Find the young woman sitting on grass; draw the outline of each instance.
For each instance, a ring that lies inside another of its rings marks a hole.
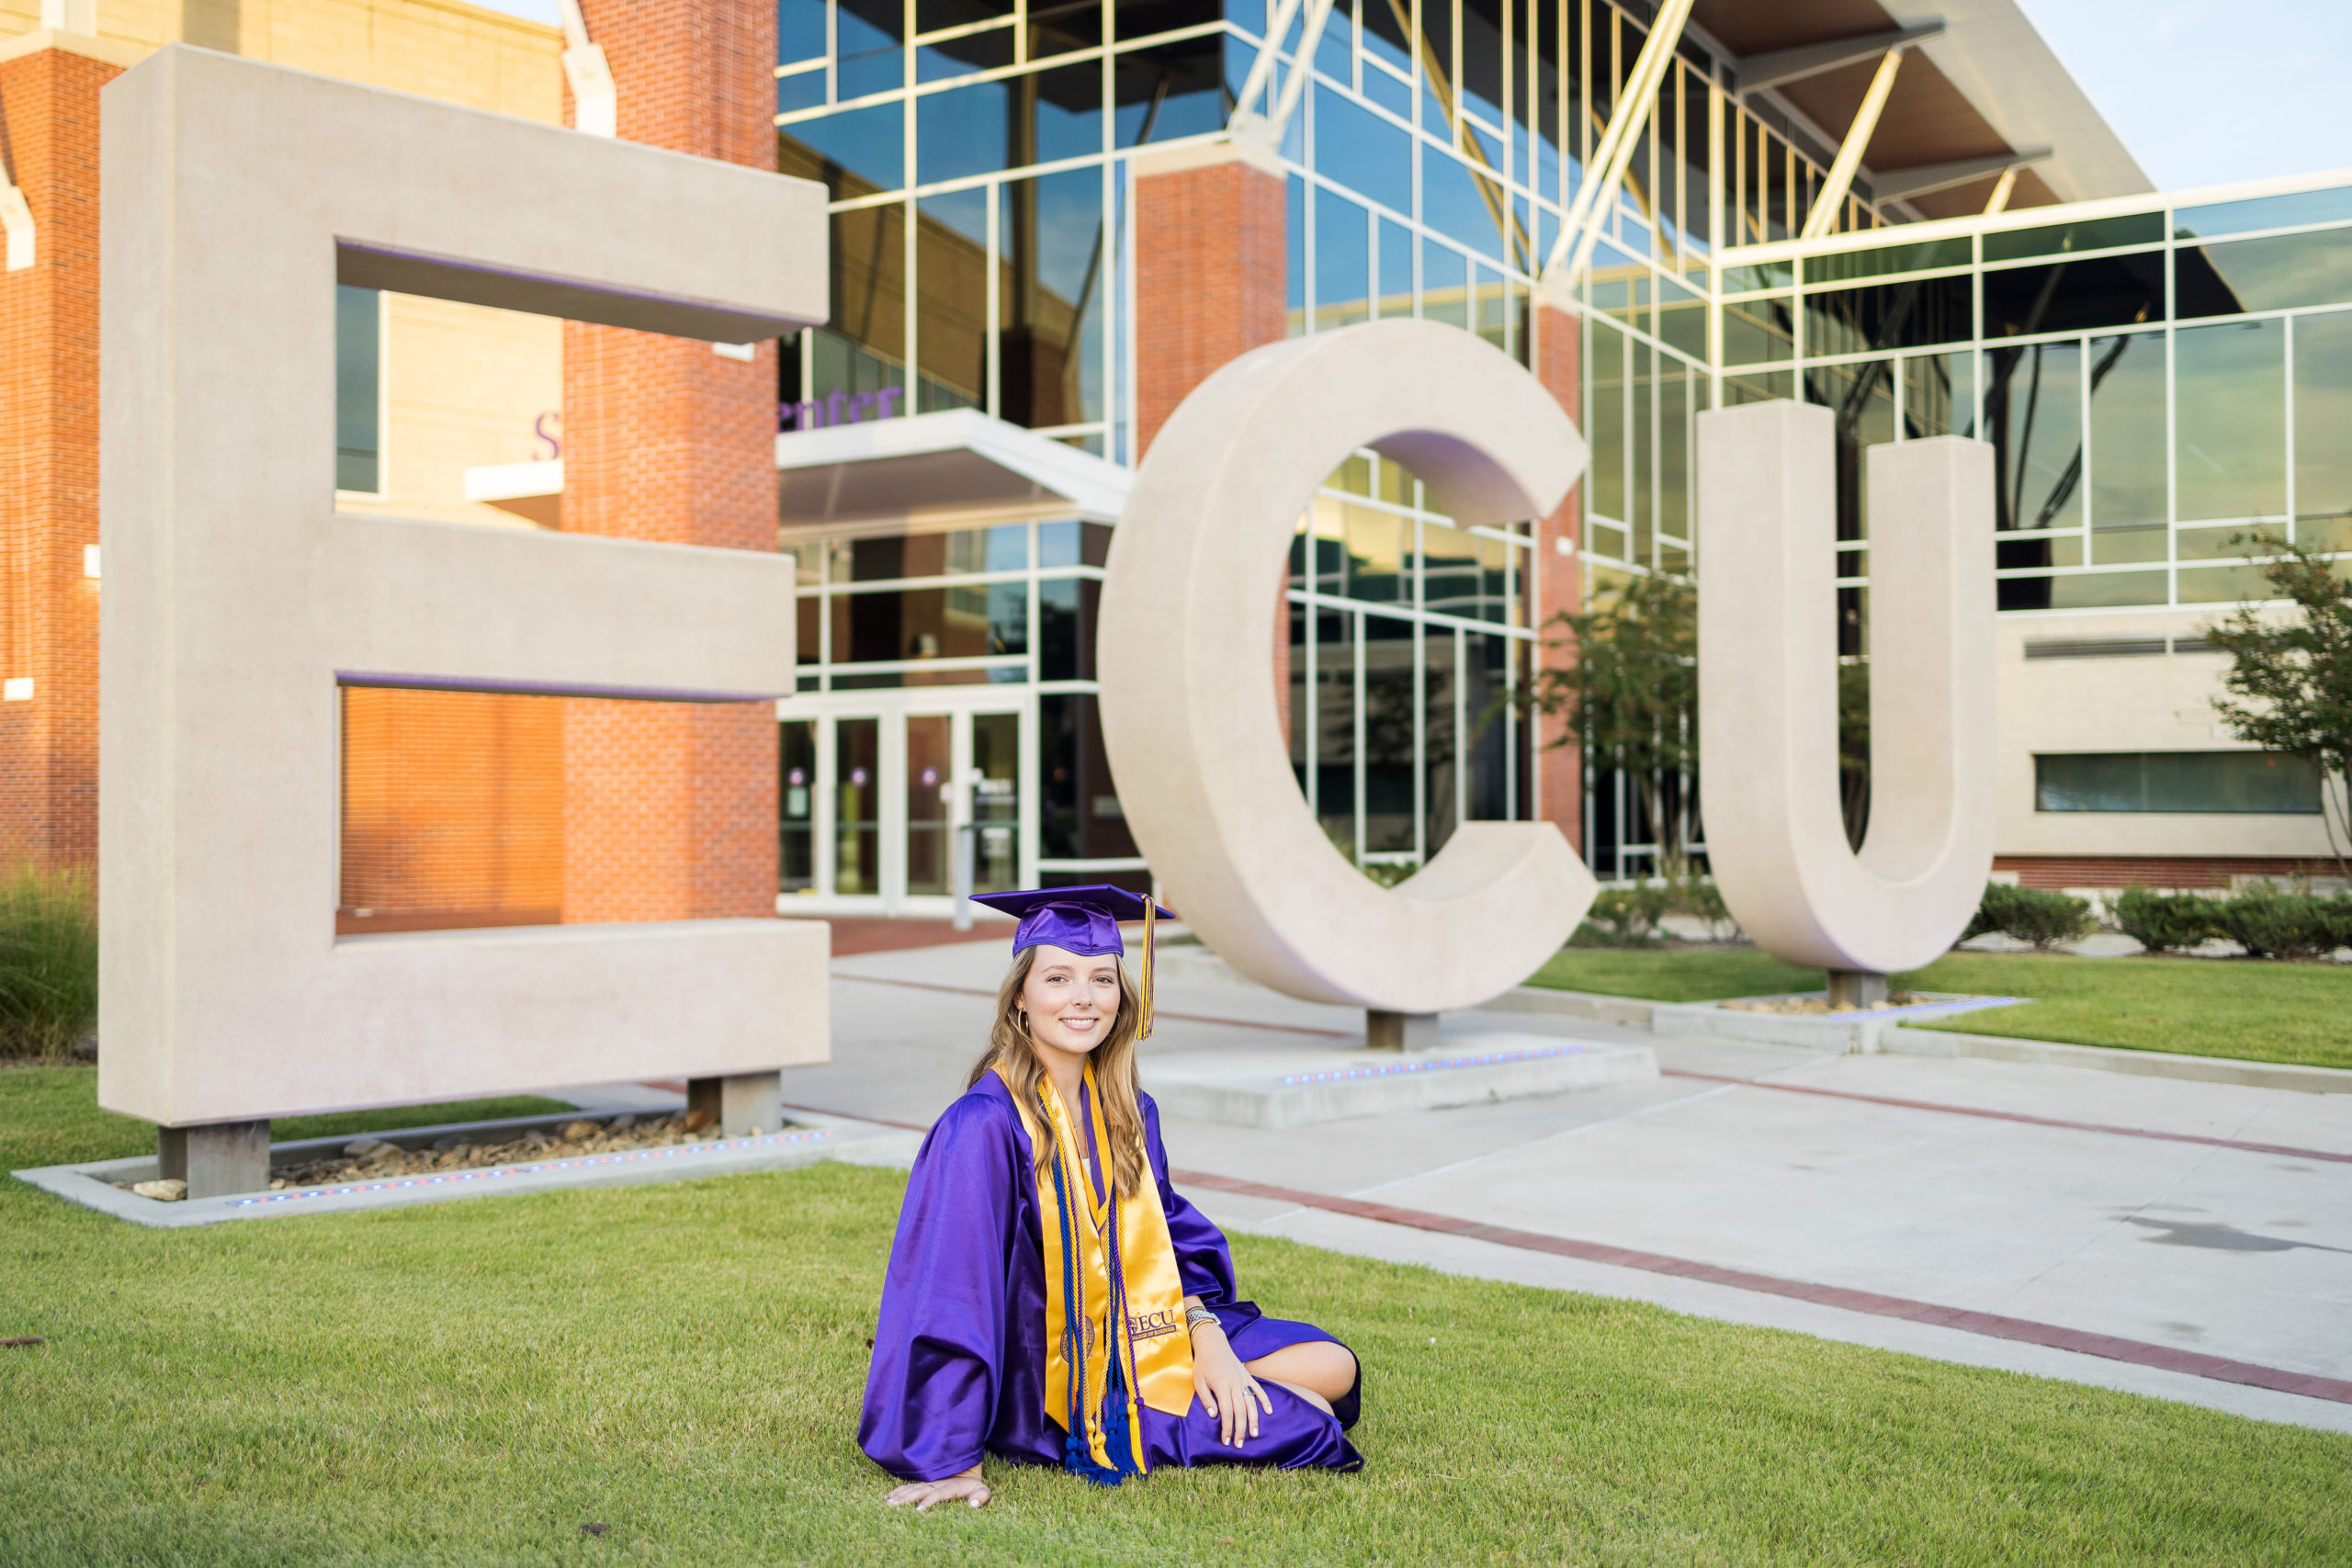
[[[978,899],[1022,918],[989,1042],[960,1098],[931,1130],[914,1165],[886,1278],[858,1439],[867,1455],[905,1483],[888,1495],[889,1505],[987,1504],[983,1451],[1012,1461],[1057,1465],[1107,1486],[1156,1467],[1226,1463],[1355,1471],[1363,1461],[1345,1436],[1360,1406],[1359,1364],[1346,1348],[1316,1326],[1265,1316],[1238,1295],[1224,1235],[1171,1188],[1154,1102],[1136,1089],[1136,1042],[1148,1032],[1149,920],[1168,913],[1115,886],[984,896]],[[1139,994],[1121,964],[1120,919],[1146,919],[1145,993]]]

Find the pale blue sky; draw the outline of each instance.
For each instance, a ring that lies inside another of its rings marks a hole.
[[[2161,189],[2173,190],[2277,175],[2352,167],[2352,113],[2346,113],[2346,85],[2352,82],[2352,0],[2018,0],[2022,7]],[[493,8],[555,25],[557,0],[479,0]]]
[[[2346,83],[2352,71],[2352,0],[2018,0],[2159,188],[2167,190],[2352,166],[2352,116],[2346,113]]]

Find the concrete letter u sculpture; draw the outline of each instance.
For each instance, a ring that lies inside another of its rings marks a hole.
[[[1698,479],[1702,796],[1712,867],[1727,908],[1757,945],[1791,964],[1889,974],[1924,965],[1957,940],[1979,900],[1990,868],[1995,833],[1995,634],[1992,448],[1951,436],[1869,448],[1872,795],[1869,831],[1858,854],[1848,847],[1839,807],[1836,686],[1834,414],[1826,409],[1777,400],[1700,415]]]
[[[1328,841],[1301,797],[1280,731],[1268,664],[1284,558],[1316,489],[1351,452],[1367,446],[1408,466],[1430,490],[1435,504],[1466,526],[1547,515],[1583,470],[1587,447],[1573,424],[1540,384],[1497,349],[1456,328],[1397,320],[1261,347],[1227,366],[1187,398],[1159,434],[1137,474],[1109,554],[1098,657],[1104,738],[1125,817],[1174,907],[1221,956],[1247,976],[1292,997],[1403,1013],[1430,1013],[1480,1003],[1519,983],[1563,943],[1591,902],[1595,884],[1576,853],[1550,822],[1465,822],[1421,872],[1391,891],[1370,883]]]

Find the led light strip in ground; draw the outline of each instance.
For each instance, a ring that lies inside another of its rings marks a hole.
[[[1474,1056],[1405,1062],[1323,1072],[1285,1075],[1280,1081],[1283,1087],[1363,1080],[1490,1066],[1583,1054],[1586,1048],[1581,1043],[1557,1046],[1505,1052]]]
[[[469,1181],[579,1169],[651,1159],[684,1157],[744,1151],[831,1137],[829,1129],[814,1129],[695,1145],[665,1146],[516,1165],[261,1194],[232,1201],[231,1207],[240,1208],[312,1200],[349,1197]]]

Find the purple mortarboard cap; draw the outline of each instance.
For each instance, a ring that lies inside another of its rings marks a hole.
[[[1048,944],[1080,955],[1125,954],[1125,946],[1119,929],[1119,921],[1145,919],[1147,900],[1141,896],[1108,884],[973,896],[973,901],[1019,918],[1012,951]],[[1175,918],[1164,907],[1152,906],[1159,919]]]

